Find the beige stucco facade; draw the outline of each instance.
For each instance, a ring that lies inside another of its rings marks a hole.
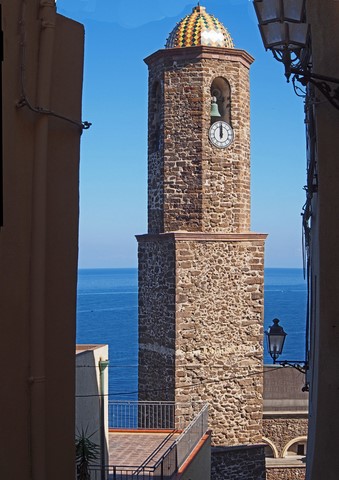
[[[191,454],[179,471],[173,480],[189,480],[193,478],[196,480],[210,480],[211,476],[211,445],[210,432],[207,432],[192,452]]]
[[[324,478],[334,480],[338,478],[339,458],[337,452],[339,425],[338,407],[339,389],[339,327],[338,304],[339,280],[338,272],[339,264],[338,244],[339,240],[338,218],[339,200],[338,190],[339,176],[338,158],[339,142],[338,136],[339,126],[339,111],[332,106],[318,90],[314,88],[314,96],[308,99],[308,131],[308,158],[316,187],[312,193],[311,242],[311,291],[312,295],[311,316],[310,365],[310,413],[306,480],[316,480]],[[339,38],[338,33],[339,1],[324,2],[320,0],[306,1],[307,21],[311,27],[312,71],[318,74],[339,78]],[[328,83],[337,89],[338,85]]]
[[[309,412],[306,475],[306,480],[338,479],[339,457],[337,452],[339,425],[338,407],[339,389],[339,327],[338,306],[339,278],[338,274],[339,262],[338,244],[339,240],[338,218],[339,200],[338,190],[339,176],[338,158],[339,142],[338,136],[339,126],[339,38],[338,33],[339,1],[305,0],[305,7],[305,18],[300,19],[309,26],[309,37],[300,57],[299,78],[306,90],[305,99],[305,117],[307,147],[306,201],[303,214],[309,288],[309,335],[306,355],[309,362],[306,374],[306,380],[309,385]],[[282,147],[277,143],[277,149]]]
[[[78,171],[81,128],[79,124],[81,113],[84,32],[81,25],[57,14],[54,0],[38,1],[2,0],[2,27],[4,36],[3,87],[3,196],[4,220],[0,232],[0,295],[2,335],[1,362],[1,411],[0,478],[20,478],[24,480],[74,480],[75,330],[78,233]],[[77,123],[42,113],[41,109],[54,112]]]

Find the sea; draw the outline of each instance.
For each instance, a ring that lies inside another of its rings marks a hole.
[[[77,314],[77,343],[84,344],[109,344],[109,397],[113,400],[137,400],[138,352],[138,318],[137,314],[138,302],[137,281],[138,273],[136,268],[128,269],[80,269],[78,273]],[[305,355],[305,338],[307,287],[302,269],[266,268],[265,273],[264,304],[264,329],[267,330],[274,318],[279,318],[280,322],[287,334],[283,355],[280,359],[295,360],[303,360]],[[272,360],[268,354],[265,341],[264,348],[264,364],[272,364]]]

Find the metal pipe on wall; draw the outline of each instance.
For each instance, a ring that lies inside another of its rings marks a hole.
[[[109,361],[100,359],[99,363],[100,379],[100,452],[101,474],[101,480],[106,480],[105,464],[106,466],[107,449],[105,425],[105,370],[109,365]]]
[[[29,379],[31,404],[30,411],[31,474],[32,480],[46,480],[46,416],[47,412],[46,403],[45,351],[46,293],[45,289],[46,269],[47,188],[48,137],[49,125],[49,119],[47,115],[39,115],[36,122],[35,139],[35,152],[32,187],[32,215],[31,248],[30,282],[31,288],[30,329],[30,375]],[[36,100],[38,106],[46,109],[50,109],[50,102],[56,20],[56,11],[55,0],[39,0],[39,17],[41,24],[39,51]]]

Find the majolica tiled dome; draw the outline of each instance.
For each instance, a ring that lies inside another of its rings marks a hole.
[[[234,48],[234,44],[230,35],[226,28],[213,16],[207,13],[205,7],[197,6],[193,8],[191,15],[188,15],[179,22],[170,34],[166,43],[166,48],[188,47],[205,45],[206,46]]]

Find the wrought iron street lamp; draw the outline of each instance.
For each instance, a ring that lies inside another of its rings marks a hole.
[[[268,349],[269,353],[273,360],[274,365],[276,363],[277,359],[282,353],[285,340],[287,334],[285,333],[284,328],[279,325],[279,319],[275,318],[273,321],[273,325],[269,327],[268,331],[264,333],[266,333],[267,337]]]
[[[304,0],[254,0],[254,5],[257,15],[259,23],[259,27],[264,45],[266,50],[270,49],[276,59],[284,64],[285,68],[285,74],[288,81],[291,74],[291,68],[298,65],[300,61],[303,48],[305,48],[307,41],[308,29],[308,25],[303,22],[304,14]]]
[[[304,86],[310,83],[320,90],[327,99],[335,108],[339,109],[339,87],[330,85],[332,84],[339,85],[339,79],[313,73],[309,62],[310,55],[309,42],[309,26],[305,21],[305,0],[253,0],[254,6],[258,19],[259,27],[263,42],[266,50],[271,50],[275,59],[283,63],[285,68],[285,75],[288,82],[292,74],[293,85],[297,80]]]
[[[279,325],[279,319],[275,318],[273,321],[273,323],[265,333],[267,338],[268,351],[273,360],[273,364],[278,364],[284,367],[288,366],[292,367],[305,374],[308,369],[308,361],[286,360],[277,360],[282,353],[285,341],[287,334],[284,330],[282,326]],[[304,391],[308,391],[308,385],[307,382],[302,390]]]

